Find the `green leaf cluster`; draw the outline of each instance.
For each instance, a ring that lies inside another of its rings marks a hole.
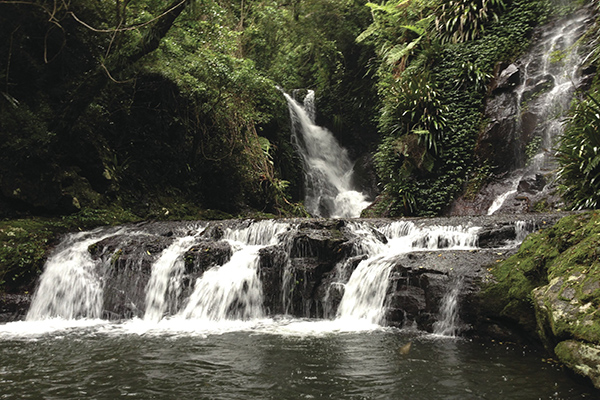
[[[570,207],[577,210],[586,209],[595,209],[600,207],[600,103],[598,99],[598,92],[588,94],[586,99],[577,101],[571,112],[567,126],[559,144],[557,155],[560,166],[559,173],[560,190],[563,197],[570,202]]]

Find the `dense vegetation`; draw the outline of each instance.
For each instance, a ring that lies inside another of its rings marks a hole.
[[[377,84],[382,106],[377,120],[382,139],[375,157],[377,169],[384,188],[383,195],[368,214],[403,215],[439,215],[460,192],[486,178],[480,174],[490,172],[485,160],[473,159],[477,137],[485,123],[483,116],[484,99],[491,79],[501,65],[516,59],[528,47],[534,27],[553,15],[568,12],[568,8],[549,1],[482,1],[463,0],[459,1],[415,1],[387,2],[383,5],[370,4],[374,15],[374,22],[358,39],[373,43],[378,52]],[[568,3],[572,8],[576,3]]]
[[[373,102],[364,69],[370,52],[353,41],[367,22],[368,12],[360,1],[239,1],[225,2],[211,0],[137,1],[84,1],[34,0],[0,2],[0,171],[0,215],[13,216],[19,213],[62,214],[117,205],[145,218],[168,215],[203,217],[199,210],[214,209],[234,215],[255,211],[287,215],[301,213],[301,173],[289,140],[288,115],[285,102],[276,85],[289,89],[310,86],[327,98],[328,113],[340,121],[340,130],[357,124],[355,118],[368,120]],[[359,143],[358,129],[347,132]]]
[[[570,116],[567,122],[565,131],[558,145],[558,158],[561,167],[559,173],[560,190],[563,197],[568,201],[572,209],[600,209],[600,81],[596,73],[588,91],[584,93],[578,93],[572,104]],[[594,46],[591,54],[587,55],[586,63],[581,67],[596,69],[600,54],[600,48]],[[600,31],[600,27],[596,24],[593,29],[587,32],[584,38],[595,44]]]

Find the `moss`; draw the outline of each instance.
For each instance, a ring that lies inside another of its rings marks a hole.
[[[538,337],[550,350],[561,340],[574,339],[591,343],[600,344],[600,263],[600,212],[594,211],[569,216],[562,219],[553,227],[529,236],[516,254],[505,261],[489,268],[495,280],[487,286],[482,293],[482,297],[486,303],[484,313],[501,317],[516,323],[532,335]]]
[[[110,266],[111,265],[113,268],[123,253],[123,251],[122,249],[118,249],[113,255],[112,254]]]
[[[554,351],[558,359],[568,367],[577,373],[585,377],[589,378],[596,387],[600,387],[600,347],[571,340],[560,342],[554,349]]]

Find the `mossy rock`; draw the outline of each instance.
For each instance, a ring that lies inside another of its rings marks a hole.
[[[600,211],[594,211],[565,217],[552,227],[529,236],[514,256],[490,268],[494,281],[488,284],[482,293],[483,314],[515,323],[533,337],[537,337],[549,351],[555,351],[560,360],[576,372],[589,377],[596,386],[600,388],[600,372],[597,368],[600,350]],[[589,360],[594,355],[596,364]]]
[[[600,388],[600,346],[572,340],[567,340],[558,344],[555,349],[555,353],[559,360],[576,373],[589,379],[595,387]]]

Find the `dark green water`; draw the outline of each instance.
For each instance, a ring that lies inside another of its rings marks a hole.
[[[9,325],[0,328],[0,399],[111,399],[121,397],[145,399],[311,399],[315,398],[348,399],[566,399],[596,398],[597,394],[571,380],[559,367],[542,360],[543,355],[514,345],[494,343],[478,343],[462,339],[440,338],[392,329],[379,329],[356,332],[335,331],[318,323],[302,322],[295,328],[275,324],[236,331],[208,332],[141,329],[103,323],[90,327],[53,330],[46,333],[31,334],[35,327],[22,323],[15,329]],[[402,354],[398,349],[411,342],[409,354]]]

